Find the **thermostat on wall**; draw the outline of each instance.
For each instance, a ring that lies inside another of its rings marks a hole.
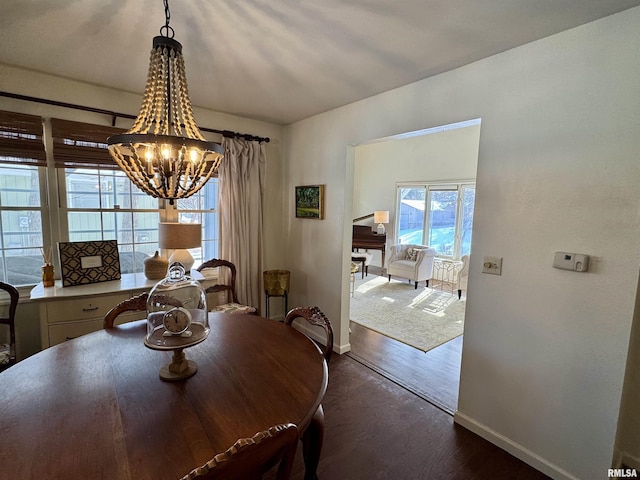
[[[554,252],[553,267],[556,268],[580,272],[585,272],[588,270],[589,262],[589,255],[563,252]]]

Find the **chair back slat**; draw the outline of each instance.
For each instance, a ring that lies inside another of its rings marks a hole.
[[[197,271],[201,272],[206,269],[211,269],[218,268],[218,283],[225,277],[223,276],[220,267],[228,269],[229,279],[229,283],[225,284],[221,283],[211,286],[206,289],[206,293],[227,292],[231,294],[232,301],[235,303],[239,303],[235,286],[236,282],[236,268],[234,264],[226,260],[218,259],[212,259],[205,262],[198,267]]]

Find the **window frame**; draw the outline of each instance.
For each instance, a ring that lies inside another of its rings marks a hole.
[[[219,181],[217,176],[210,178],[202,189],[187,199],[180,199],[176,201],[173,209],[169,209],[169,213],[171,217],[170,221],[185,223],[200,223],[202,228],[202,239],[200,248],[189,250],[195,260],[192,268],[196,268],[202,263],[213,258],[218,258],[219,246],[219,211],[218,207],[219,203]],[[198,218],[198,222],[182,222],[183,216],[188,213],[195,214]],[[197,199],[200,208],[180,208],[188,202],[192,202]],[[203,219],[208,218],[203,215],[213,215],[214,221],[213,225],[210,225]],[[204,201],[208,192],[210,193],[209,200],[213,206],[208,208]],[[214,184],[214,192],[209,192]],[[213,232],[213,237],[208,233]]]
[[[424,205],[422,231],[422,240],[420,243],[424,245],[428,244],[430,227],[433,215],[431,211],[432,194],[436,192],[453,191],[457,192],[452,254],[449,254],[437,252],[437,257],[455,260],[459,260],[462,255],[464,199],[465,191],[472,188],[475,190],[476,180],[456,180],[454,181],[426,182],[400,182],[396,184],[395,232],[394,243],[401,243],[400,231],[402,200],[401,196],[403,189],[420,189],[424,191]]]
[[[14,255],[6,255],[14,248],[8,248],[5,244],[4,224],[5,212],[15,212],[19,211],[38,212],[40,216],[41,236],[42,245],[26,246],[28,250],[42,251],[44,245],[50,245],[52,241],[50,215],[47,186],[47,151],[45,147],[45,120],[40,116],[2,110],[0,116],[0,164],[4,168],[12,168],[35,172],[38,176],[38,188],[39,202],[38,206],[24,205],[4,205],[0,197],[0,254],[2,258],[1,275],[0,279],[9,283],[13,281],[8,277],[7,259]]]
[[[46,167],[33,165],[24,165],[26,168],[35,170],[38,175],[38,188],[40,200],[39,206],[5,206],[0,198],[0,241],[0,254],[2,258],[0,278],[1,280],[11,284],[11,280],[8,276],[7,259],[13,255],[6,255],[14,248],[9,248],[5,245],[4,222],[5,212],[27,211],[34,212],[39,212],[40,216],[42,245],[26,247],[21,247],[21,249],[38,250],[42,252],[46,245],[52,245],[51,226],[50,211],[47,200],[47,190]],[[0,161],[0,167],[6,167],[13,164],[7,163]],[[33,284],[18,284],[15,286],[22,287]],[[40,273],[38,271],[37,281],[34,283],[38,283]],[[44,257],[42,263],[44,265]]]
[[[120,255],[131,252],[132,267],[133,271],[126,271],[122,273],[143,273],[143,263],[137,260],[136,252],[142,252],[152,256],[154,251],[160,251],[157,241],[145,242],[135,241],[135,234],[136,230],[134,217],[136,213],[154,213],[158,215],[158,222],[164,221],[160,202],[156,200],[157,208],[141,208],[123,207],[117,204],[111,207],[101,206],[97,207],[69,207],[68,202],[67,175],[69,168],[56,168],[59,201],[58,205],[58,216],[60,227],[60,241],[70,241],[73,232],[70,231],[69,214],[86,212],[100,215],[101,226],[100,235],[96,240],[118,240],[118,248]],[[134,240],[130,243],[120,242],[116,235],[108,235],[109,230],[105,230],[104,219],[106,215],[113,214],[117,219],[117,214],[131,214],[132,218],[131,233]],[[79,175],[97,175],[100,179],[110,172],[115,172],[117,170],[93,168],[89,167],[81,167],[82,172],[78,172]],[[124,176],[130,187],[128,194],[132,200],[134,196],[134,189],[141,193],[129,178]],[[98,187],[98,198],[100,202],[103,195],[101,181]],[[143,247],[151,245],[151,249]]]
[[[69,207],[66,178],[67,168],[77,168],[89,171],[93,169],[98,176],[100,170],[122,172],[106,151],[106,137],[124,130],[99,124],[17,113],[0,111],[5,117],[0,116],[0,125],[5,135],[0,137],[0,143],[6,152],[7,162],[0,161],[1,165],[26,164],[37,167],[40,207],[3,207],[0,203],[0,222],[3,211],[18,210],[40,210],[43,248],[52,246],[51,259],[59,279],[60,263],[56,246],[58,242],[69,241],[69,213],[78,212],[100,213],[102,222],[105,214],[116,214],[158,213],[158,222],[178,222],[184,212],[195,212],[203,225],[203,247],[191,250],[193,256],[204,262],[207,241],[216,257],[219,248],[218,185],[214,191],[213,208],[179,209],[177,204],[171,207],[167,200],[157,199],[155,208],[138,208],[104,207],[99,203],[100,208]],[[213,238],[207,231],[203,216],[211,214],[214,219]],[[3,260],[0,273],[6,282],[5,253],[6,249],[0,241],[0,254]],[[26,293],[41,280],[39,273],[33,284],[15,284],[21,291]],[[137,242],[133,226],[131,248],[135,252],[138,245],[148,244],[148,242]],[[219,181],[215,177],[210,179],[201,191],[195,195],[206,194],[209,183]],[[135,195],[134,191],[143,193],[125,176],[131,187],[131,197]],[[104,239],[111,239],[111,235],[105,235],[104,223],[101,224],[100,236]],[[161,250],[156,241],[154,248],[167,257],[172,251]],[[135,265],[134,271],[142,271],[142,266]]]

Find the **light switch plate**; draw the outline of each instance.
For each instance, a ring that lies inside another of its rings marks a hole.
[[[484,256],[483,259],[483,268],[482,272],[485,273],[497,275],[501,275],[502,271],[502,257]]]

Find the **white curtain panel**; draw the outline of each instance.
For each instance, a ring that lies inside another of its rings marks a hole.
[[[223,138],[222,145],[225,151],[225,156],[219,168],[219,258],[227,260],[235,264],[237,270],[236,289],[240,303],[253,306],[259,309],[262,296],[261,286],[263,265],[262,247],[263,243],[263,197],[266,155],[265,145],[261,142],[229,138]]]

